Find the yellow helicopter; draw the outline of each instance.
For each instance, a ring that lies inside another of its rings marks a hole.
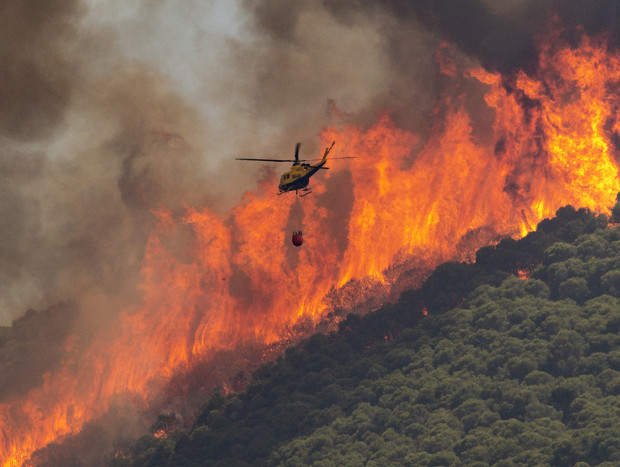
[[[309,160],[299,159],[300,142],[296,144],[295,155],[295,159],[275,159],[253,158],[236,158],[236,160],[276,162],[293,162],[291,169],[287,172],[281,175],[279,185],[279,191],[278,195],[289,192],[295,191],[298,196],[302,197],[310,194],[312,190],[308,187],[310,177],[316,173],[319,169],[329,169],[324,166],[327,161],[327,157],[336,142],[334,141],[331,146],[327,147],[322,158],[316,165],[309,164],[308,161],[316,160],[320,159],[313,159]],[[356,157],[339,157],[334,159],[347,159]]]

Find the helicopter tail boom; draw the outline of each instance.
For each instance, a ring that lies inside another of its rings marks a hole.
[[[326,162],[327,158],[327,157],[329,153],[332,149],[335,143],[335,141],[333,141],[331,145],[332,146],[327,147],[324,154],[322,159],[321,162]]]

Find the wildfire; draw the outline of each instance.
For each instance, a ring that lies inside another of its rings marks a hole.
[[[417,262],[430,268],[443,261],[461,256],[501,236],[526,234],[542,219],[567,203],[606,212],[620,189],[617,157],[620,56],[608,49],[605,37],[583,37],[577,48],[570,48],[556,33],[541,46],[538,75],[534,76],[521,72],[509,77],[479,69],[461,69],[454,63],[441,67],[445,79],[453,81],[455,92],[437,104],[431,135],[419,150],[420,137],[396,127],[385,114],[367,130],[348,125],[326,129],[320,134],[323,144],[337,140],[334,156],[355,154],[359,159],[347,166],[335,166],[323,177],[336,177],[340,170],[349,172],[352,203],[335,216],[327,200],[325,184],[315,176],[313,195],[300,201],[293,196],[275,196],[276,178],[268,178],[226,216],[219,216],[206,207],[189,209],[180,223],[165,209],[156,213],[160,223],[148,242],[143,269],[143,303],[122,313],[116,329],[100,333],[82,355],[68,351],[60,368],[46,375],[44,383],[23,396],[0,403],[0,461],[4,467],[21,465],[35,450],[66,435],[78,432],[87,421],[102,416],[120,396],[146,408],[169,378],[220,350],[231,350],[244,343],[267,346],[283,339],[300,323],[318,323],[330,310],[324,299],[329,291],[355,280],[384,285],[386,291],[401,279],[399,273]],[[494,114],[491,134],[482,139],[474,130],[476,117],[468,112],[459,81],[485,87],[485,104]],[[191,261],[182,261],[166,245],[165,238],[180,227],[192,231]],[[290,213],[302,209],[306,242],[300,250],[288,245]],[[444,44],[437,55],[447,51]]]

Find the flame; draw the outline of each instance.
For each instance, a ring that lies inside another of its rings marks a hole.
[[[341,297],[389,290],[412,264],[424,264],[427,270],[444,260],[460,257],[503,235],[524,235],[566,203],[606,212],[620,189],[617,158],[620,124],[615,115],[619,106],[620,56],[607,48],[606,36],[584,37],[575,49],[562,42],[557,32],[540,45],[539,69],[535,77],[521,71],[509,77],[479,69],[464,69],[447,57],[451,47],[443,43],[437,54],[444,78],[454,88],[437,103],[430,135],[421,146],[421,137],[396,127],[385,114],[372,127],[364,129],[349,125],[325,129],[320,136],[324,144],[337,140],[334,156],[357,155],[357,161],[332,167],[331,171],[313,179],[314,194],[301,200],[275,194],[276,178],[271,175],[224,217],[206,208],[189,208],[180,222],[164,209],[155,213],[159,221],[148,242],[144,259],[141,305],[121,312],[118,324],[98,334],[84,352],[78,352],[73,337],[68,339],[66,357],[59,368],[45,375],[43,384],[22,396],[0,402],[0,462],[4,467],[22,465],[35,450],[80,430],[87,421],[101,417],[119,397],[146,409],[169,378],[222,350],[230,350],[245,342],[263,346],[286,340],[300,323],[317,323],[331,311],[327,297],[341,286]],[[476,116],[469,113],[462,83],[485,88],[485,104],[493,114],[493,125],[484,138],[476,133]],[[328,204],[325,180],[348,171],[353,198],[349,213],[335,215]],[[190,260],[182,260],[165,241],[177,228],[191,231]],[[297,251],[289,243],[289,219],[302,216],[307,240]]]

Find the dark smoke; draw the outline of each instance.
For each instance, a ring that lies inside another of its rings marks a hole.
[[[294,47],[304,47],[304,36],[300,33],[303,24],[311,18],[316,26],[315,33],[321,34],[321,15],[326,12],[341,25],[344,31],[363,26],[368,33],[379,33],[382,53],[390,62],[376,64],[383,68],[385,89],[377,88],[375,95],[369,97],[352,117],[357,124],[373,122],[377,112],[386,110],[401,127],[423,132],[429,109],[442,90],[434,55],[440,43],[447,42],[455,46],[462,53],[461,62],[472,61],[492,70],[507,73],[521,69],[528,70],[536,64],[536,42],[539,35],[545,32],[553,18],[557,16],[568,32],[580,27],[590,34],[606,31],[617,40],[617,32],[620,25],[620,1],[606,0],[595,2],[588,0],[460,0],[326,0],[320,4],[309,2],[296,2],[294,7],[286,7],[281,0],[266,0],[259,2],[246,1],[246,6],[254,14],[254,25],[260,33],[279,46],[272,51],[272,57],[287,44]],[[296,79],[295,72],[282,67],[271,67],[282,81]],[[347,67],[347,56],[339,63]]]
[[[491,0],[394,0],[390,1],[360,0],[353,2],[342,0],[327,0],[326,6],[342,18],[350,18],[353,11],[361,11],[375,15],[378,10],[384,10],[402,23],[404,30],[415,21],[445,40],[456,45],[469,56],[477,58],[487,68],[504,72],[516,69],[526,69],[535,57],[535,40],[548,24],[551,15],[557,15],[569,31],[581,25],[589,34],[596,34],[604,30],[613,34],[617,29],[620,19],[620,2],[616,0],[605,0],[594,2],[587,0],[507,0],[503,1]],[[402,39],[402,31],[394,31],[393,44]],[[396,59],[401,60],[407,58],[401,56]]]
[[[40,139],[50,135],[61,122],[72,93],[75,69],[70,58],[71,45],[76,35],[75,22],[79,19],[81,12],[78,1],[56,0],[41,2],[29,0],[17,2],[4,1],[0,10],[0,81],[0,137],[27,141]]]

